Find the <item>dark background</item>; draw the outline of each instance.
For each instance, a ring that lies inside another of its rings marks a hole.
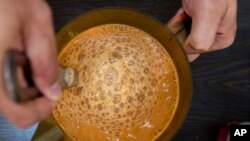
[[[249,13],[250,7],[250,0],[238,0],[238,27],[237,36],[234,44],[229,48],[221,51],[204,54],[191,64],[193,75],[194,85],[193,99],[190,111],[183,125],[180,130],[173,139],[173,141],[216,141],[220,127],[228,122],[237,120],[244,121],[250,121],[250,17]],[[57,31],[70,20],[84,12],[89,10],[102,7],[113,6],[126,7],[142,11],[158,19],[163,23],[166,23],[175,13],[181,5],[181,0],[139,0],[135,1],[129,0],[82,0],[50,0],[49,3],[52,8],[54,16],[54,22],[56,31]]]

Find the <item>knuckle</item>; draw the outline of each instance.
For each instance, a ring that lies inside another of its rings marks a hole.
[[[52,18],[52,12],[48,5],[46,4],[44,5],[46,5],[44,9],[44,12],[46,16],[50,18],[51,16]]]
[[[235,39],[235,36],[231,37],[230,37],[224,40],[223,46],[224,48],[228,47],[232,45]]]
[[[218,37],[218,42],[220,42],[220,48],[226,48],[232,45],[235,40],[236,34],[236,30],[232,29],[234,30],[231,30],[230,32],[223,34]]]
[[[40,7],[38,11],[37,11],[35,16],[39,22],[46,24],[51,23],[52,17],[52,12],[50,8],[47,3],[43,2],[44,3],[40,4]]]
[[[227,47],[231,45],[232,45],[235,40],[236,36],[236,32],[237,28],[236,25],[232,30],[230,34],[229,32],[229,34],[226,45]]]
[[[40,4],[38,1],[40,8],[40,10],[44,11],[42,12],[45,13],[47,15],[51,15],[51,10],[48,4],[44,1],[40,1]]]
[[[199,38],[197,38],[193,39],[190,43],[190,47],[194,50],[200,52],[198,53],[208,52],[210,50],[212,43],[210,41]]]
[[[45,9],[43,15],[44,13],[43,17],[42,15],[43,19],[40,19],[45,23],[50,23],[50,22],[52,18],[52,14],[50,10],[51,9],[46,8],[48,9],[46,11]]]

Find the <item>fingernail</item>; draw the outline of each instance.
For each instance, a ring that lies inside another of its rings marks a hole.
[[[54,101],[55,101],[59,100],[61,91],[61,88],[59,82],[58,81],[56,82],[52,85],[50,86],[48,94],[49,94],[48,97],[50,99]]]

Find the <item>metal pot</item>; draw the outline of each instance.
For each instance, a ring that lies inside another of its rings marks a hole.
[[[93,27],[105,24],[123,24],[132,26],[142,30],[152,36],[160,42],[165,48],[169,54],[173,61],[177,71],[179,78],[179,94],[177,102],[177,106],[175,110],[174,114],[168,126],[162,134],[156,141],[163,141],[170,140],[175,134],[178,130],[185,119],[188,112],[191,101],[192,95],[192,80],[190,68],[185,54],[182,48],[181,42],[184,42],[186,34],[183,29],[182,23],[178,22],[170,27],[166,27],[158,21],[147,15],[129,9],[113,8],[103,8],[87,12],[76,18],[63,27],[57,34],[57,40],[59,53],[74,37],[86,30]],[[33,139],[33,140],[46,139],[52,140],[48,138],[48,134],[44,134],[46,129],[51,127],[46,123],[42,122],[39,127]],[[54,133],[56,133],[60,130],[55,129]]]

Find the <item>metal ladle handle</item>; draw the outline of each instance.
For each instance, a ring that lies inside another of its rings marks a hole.
[[[29,98],[26,99],[32,99],[41,95],[40,91],[37,89],[32,78],[32,74],[29,61],[25,54],[16,51],[10,50],[9,50],[6,55],[4,65],[4,76],[7,92],[12,100],[18,103],[22,101],[21,96],[23,92],[29,93],[25,96]],[[18,82],[17,75],[17,70],[19,66],[22,71],[23,71],[23,75],[25,79],[28,86],[27,88],[22,88]]]
[[[17,103],[25,102],[36,98],[42,96],[42,94],[36,86],[32,78],[32,71],[30,62],[26,54],[17,51],[11,50],[9,50],[6,55],[5,57],[4,68],[4,78],[8,95],[9,95],[12,100]],[[75,69],[68,67],[61,67],[60,70],[60,83],[63,88],[73,87],[77,85],[78,75],[78,74]],[[23,74],[23,76],[27,84],[27,86],[23,87],[18,83],[20,83],[18,80],[17,71],[18,67],[22,70]]]

